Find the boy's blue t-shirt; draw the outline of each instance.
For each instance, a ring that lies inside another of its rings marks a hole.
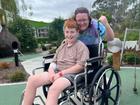
[[[91,22],[91,26],[83,32],[81,33],[80,34],[78,38],[80,40],[87,45],[91,45],[98,44],[98,39],[99,41],[98,37],[98,33],[102,39],[103,37],[104,39],[105,31],[106,31],[105,26],[101,23],[98,24],[98,21],[94,19],[92,19]],[[98,29],[99,26],[99,31]]]

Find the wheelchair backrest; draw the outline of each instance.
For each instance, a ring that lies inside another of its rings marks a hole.
[[[90,59],[96,57],[104,57],[104,45],[105,41],[103,41],[100,35],[100,31],[98,27],[98,44],[91,45],[87,45],[87,46],[89,50],[90,56],[89,54]],[[101,60],[93,63],[92,62],[92,67],[95,69],[99,69],[97,68],[101,67],[101,62],[102,64]],[[98,24],[99,24],[99,23],[98,22]]]

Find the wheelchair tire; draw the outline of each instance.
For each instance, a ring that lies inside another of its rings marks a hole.
[[[65,100],[62,102],[58,104],[60,105],[77,105],[71,98],[69,100]]]
[[[91,86],[89,92],[89,105],[119,105],[120,97],[121,88],[120,90],[121,85],[121,82],[120,77],[117,71],[113,70],[113,68],[111,66],[107,65],[102,67],[101,67],[97,73],[95,75],[92,81]]]

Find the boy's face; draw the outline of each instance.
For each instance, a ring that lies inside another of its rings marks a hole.
[[[65,38],[69,44],[74,43],[77,39],[79,32],[75,29],[77,28],[70,28],[66,27],[64,30],[64,32]]]

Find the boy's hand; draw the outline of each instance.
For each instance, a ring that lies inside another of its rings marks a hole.
[[[57,72],[54,76],[54,81],[59,78],[60,78],[59,72],[58,74]]]
[[[56,73],[53,78],[53,82],[54,81],[63,76],[63,74],[60,70],[60,72]]]
[[[48,72],[49,74],[49,79],[52,83],[54,80],[55,73],[54,70],[52,68],[49,68]]]

